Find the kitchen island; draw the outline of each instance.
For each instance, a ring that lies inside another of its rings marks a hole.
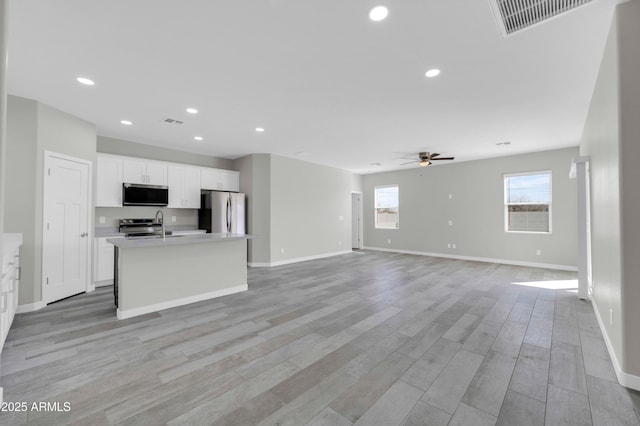
[[[114,290],[118,319],[124,319],[235,293],[247,290],[247,240],[255,237],[248,234],[216,233],[210,234],[183,235],[140,239],[110,238],[106,240],[115,246],[115,271]]]

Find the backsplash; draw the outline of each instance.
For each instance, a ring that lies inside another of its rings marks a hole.
[[[165,226],[177,226],[188,225],[197,226],[198,222],[198,210],[194,209],[180,209],[160,207],[143,207],[132,206],[123,208],[111,207],[95,207],[95,227],[101,227],[118,228],[118,220],[124,218],[154,218],[158,209],[163,210]],[[100,217],[104,217],[106,223],[100,223]],[[172,221],[172,217],[175,217],[175,222]]]

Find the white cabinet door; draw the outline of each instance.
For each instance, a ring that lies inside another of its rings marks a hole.
[[[114,246],[107,242],[107,238],[114,238],[112,237],[96,237],[94,245],[94,282],[102,282],[103,285],[107,285],[113,283],[114,273]]]
[[[157,185],[167,185],[167,167],[166,163],[149,161],[144,159],[128,158],[123,160],[123,181],[126,183],[133,183]]]
[[[123,172],[123,160],[117,157],[97,155],[96,202],[96,207],[122,207],[122,194]]]
[[[200,173],[201,171],[201,189],[210,190],[221,190],[221,183],[219,177],[219,170],[211,168],[201,168]]]
[[[239,172],[226,170],[221,170],[220,173],[222,184],[222,190],[227,191],[235,192],[239,192]]]
[[[169,202],[168,207],[173,208],[190,208],[195,209],[200,207],[200,170],[195,167],[171,165],[168,167],[169,197]]]
[[[147,162],[142,159],[136,159],[128,158],[123,160],[123,182],[128,183],[134,183],[143,184],[147,183]]]
[[[144,183],[155,185],[168,185],[168,168],[165,163],[153,162],[148,162],[146,166],[147,182]]]
[[[235,192],[239,192],[239,172],[235,171],[209,168],[201,168],[201,189],[210,190],[228,191]]]
[[[200,169],[193,167],[186,167],[184,175],[184,196],[185,208],[200,209],[200,180],[201,182],[200,173]]]
[[[185,176],[184,178],[185,171],[184,167],[169,165],[168,168],[168,177],[169,197],[168,208],[180,208],[184,207],[184,184]]]

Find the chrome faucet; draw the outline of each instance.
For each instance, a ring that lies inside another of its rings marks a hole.
[[[155,222],[161,224],[161,229],[163,241],[166,240],[166,236],[165,229],[163,212],[160,210],[159,209],[156,213],[155,218]],[[159,218],[160,218],[160,222],[159,223]]]

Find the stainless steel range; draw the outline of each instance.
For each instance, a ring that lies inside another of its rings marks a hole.
[[[162,237],[163,223],[162,217],[157,220],[153,219],[119,219],[119,232],[124,233],[127,238],[135,238]]]

